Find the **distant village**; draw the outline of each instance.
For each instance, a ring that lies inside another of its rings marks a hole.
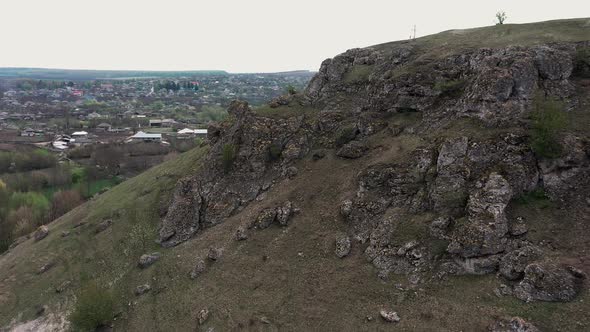
[[[245,100],[254,106],[260,105],[284,93],[289,89],[302,89],[313,75],[309,71],[278,74],[216,74],[179,78],[141,78],[74,81],[62,80],[0,79],[0,143],[30,143],[45,147],[51,150],[60,151],[91,144],[151,142],[169,145],[171,140],[184,140],[204,138],[208,122],[222,120],[226,113],[225,107],[230,100],[237,99]]]

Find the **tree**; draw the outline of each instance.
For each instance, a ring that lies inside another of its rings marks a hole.
[[[67,190],[63,191],[60,191],[54,194],[52,201],[51,208],[51,219],[54,220],[58,218],[71,210],[79,205],[83,203],[83,198],[79,191],[75,190]]]
[[[497,21],[498,21],[497,25],[502,25],[507,18],[507,16],[505,12],[503,11],[498,11],[495,16],[496,16]]]

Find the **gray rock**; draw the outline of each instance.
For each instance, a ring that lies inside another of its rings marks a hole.
[[[43,225],[36,230],[33,236],[33,237],[35,241],[36,242],[41,240],[48,236],[49,232],[49,230],[47,226]]]
[[[385,310],[383,309],[379,311],[380,315],[385,321],[390,323],[395,322],[399,322],[400,320],[400,318],[397,312]]]
[[[61,233],[61,237],[68,237],[70,235],[70,231],[64,231]]]
[[[336,244],[335,253],[337,257],[341,258],[346,257],[350,253],[351,247],[351,242],[350,237],[344,234],[340,234],[336,239]]]
[[[290,201],[286,201],[283,205],[276,208],[276,219],[278,223],[282,226],[287,226],[291,217],[294,214],[295,210],[293,205]]]
[[[265,208],[265,209],[261,211],[255,221],[255,224],[256,228],[260,229],[264,229],[269,227],[274,221],[276,217],[277,213],[275,208]]]
[[[147,254],[143,254],[140,258],[138,264],[139,267],[143,269],[148,267],[155,263],[160,257],[160,253],[158,252],[153,252],[155,253]]]
[[[448,238],[446,234],[450,224],[451,224],[451,218],[449,217],[440,217],[432,221],[429,228],[431,236],[438,239],[446,239]]]
[[[37,272],[38,275],[42,274],[48,271],[53,268],[56,264],[56,262],[55,261],[51,261],[49,262],[48,262],[39,268]]]
[[[534,263],[527,266],[524,271],[524,279],[514,287],[514,295],[521,300],[527,302],[537,301],[566,302],[572,301],[581,290],[584,278],[571,272],[571,270],[551,263]]]
[[[512,236],[519,236],[524,234],[528,231],[527,226],[524,220],[524,218],[519,216],[510,224],[510,227],[509,231]]]
[[[312,155],[312,159],[315,161],[322,159],[325,157],[326,153],[324,150],[315,150],[317,151],[313,151]]]
[[[110,219],[107,219],[98,224],[95,230],[96,235],[97,234],[102,232],[109,228],[112,224],[114,222]]]
[[[241,226],[236,230],[236,234],[235,236],[236,240],[241,241],[248,239],[247,229],[245,227]]]
[[[344,158],[351,159],[355,159],[359,158],[363,156],[367,153],[368,149],[365,143],[358,141],[352,141],[343,145],[336,153],[337,156]]]
[[[353,202],[350,200],[346,200],[342,202],[340,209],[341,214],[345,217],[350,215],[352,211],[353,207]]]
[[[530,245],[526,245],[526,246],[519,248],[508,253],[501,258],[499,267],[499,271],[501,275],[510,280],[514,280],[522,278],[525,268],[531,263],[541,258],[542,256],[542,251],[537,247]]]
[[[205,309],[200,310],[197,315],[197,320],[199,325],[203,325],[207,320],[209,317],[209,311],[207,308],[203,308]]]
[[[540,330],[532,324],[519,317],[508,318],[500,319],[495,322],[487,329],[491,332],[540,332]]]
[[[151,290],[151,286],[148,284],[144,284],[136,287],[134,292],[136,296],[140,296],[150,291]]]
[[[190,276],[191,279],[195,279],[205,272],[207,266],[205,260],[201,258],[197,258],[195,265],[191,271]]]
[[[207,255],[208,259],[212,261],[216,261],[220,259],[223,253],[223,248],[214,247],[210,247]]]
[[[499,297],[513,295],[513,290],[510,286],[505,284],[501,284],[499,287],[494,290],[494,294]]]
[[[297,167],[293,166],[289,167],[285,170],[285,175],[290,179],[291,179],[297,176],[298,172],[298,171]]]

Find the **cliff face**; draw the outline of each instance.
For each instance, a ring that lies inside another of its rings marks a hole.
[[[279,119],[256,115],[246,104],[237,102],[229,108],[233,119],[210,129],[211,149],[204,170],[179,183],[160,231],[160,241],[166,247],[186,240],[204,228],[216,225],[254,200],[263,200],[265,191],[276,183],[297,175],[296,161],[319,158],[332,148],[342,160],[363,158],[375,148],[375,140],[386,146],[400,137],[412,136],[420,143],[406,157],[368,161],[354,179],[358,189],[341,203],[341,217],[348,226],[348,237],[339,243],[359,245],[384,279],[390,273],[407,274],[416,284],[434,276],[442,278],[450,274],[485,274],[500,271],[523,300],[567,301],[579,291],[583,275],[574,268],[557,265],[547,259],[542,245],[526,240],[527,222],[506,212],[515,199],[542,189],[551,199],[572,205],[585,204],[574,192],[588,187],[590,171],[590,146],[587,133],[564,132],[559,138],[563,151],[559,158],[549,159],[538,157],[531,148],[530,130],[534,99],[549,96],[563,101],[562,113],[580,106],[588,96],[577,55],[590,47],[589,41],[461,50],[455,54],[425,57],[420,43],[402,42],[393,45],[351,50],[325,61],[302,95],[288,96],[272,102],[273,107],[314,107],[314,113]],[[539,295],[544,286],[536,277],[541,272],[570,287],[565,291],[556,283]],[[236,154],[229,170],[219,163],[230,146]],[[416,223],[417,216],[429,218],[429,225],[415,225],[411,236],[406,236],[408,224]],[[411,124],[391,121],[399,117],[413,117]],[[270,211],[262,211],[263,215],[248,225],[254,228]],[[534,262],[539,269],[529,268]]]

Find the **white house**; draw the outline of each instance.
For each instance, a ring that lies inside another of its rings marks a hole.
[[[75,138],[86,137],[88,136],[88,132],[84,131],[76,131],[71,134],[71,136]]]
[[[134,135],[128,138],[131,140],[136,141],[161,141],[162,139],[162,134],[156,133],[158,134],[147,133],[140,131]]]

